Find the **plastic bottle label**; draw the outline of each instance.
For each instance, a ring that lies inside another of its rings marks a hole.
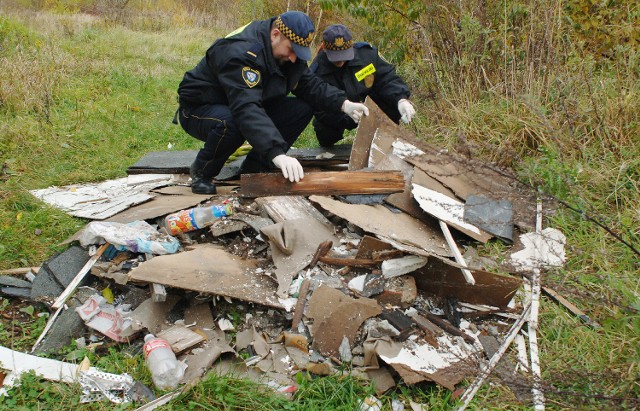
[[[151,340],[146,343],[145,344],[143,348],[145,360],[153,350],[160,348],[168,348],[169,350],[173,350],[172,349],[169,343],[165,340],[158,338],[156,338]]]
[[[175,235],[195,230],[200,228],[195,224],[193,213],[193,209],[188,210],[183,210],[174,214],[167,216],[166,221],[166,226],[169,230],[171,235]]]
[[[228,216],[232,214],[233,214],[233,209],[231,205],[232,204],[226,204],[222,205],[217,205],[213,207],[212,206],[212,210],[213,216],[217,218],[222,217]]]

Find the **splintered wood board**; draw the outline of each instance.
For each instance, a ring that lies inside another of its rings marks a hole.
[[[241,179],[241,188],[240,195],[244,197],[257,197],[269,195],[337,195],[360,194],[388,194],[402,192],[405,184],[403,174],[399,171],[376,170],[378,171],[334,171],[306,173],[303,179],[298,182],[291,182],[283,177],[281,173],[242,174]]]

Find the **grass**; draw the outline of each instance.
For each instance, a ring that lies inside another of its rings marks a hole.
[[[524,69],[508,77],[484,60],[465,57],[467,62],[484,61],[488,83],[466,76],[476,72],[446,60],[408,61],[398,67],[411,86],[419,115],[412,127],[420,137],[455,150],[465,145],[480,157],[515,168],[520,179],[570,205],[575,211],[559,205],[544,223],[561,229],[567,237],[567,263],[564,268],[544,273],[543,283],[557,290],[604,326],[594,331],[548,299],[542,300],[539,334],[543,375],[549,409],[632,409],[640,404],[640,286],[638,254],[592,221],[596,220],[637,250],[640,246],[640,189],[639,103],[640,85],[637,52],[628,51],[625,59],[595,60],[573,43],[564,45],[561,65],[551,65],[544,78]],[[175,150],[196,149],[202,144],[171,123],[176,106],[176,88],[184,72],[196,64],[211,41],[246,19],[253,5],[264,12],[273,2],[254,2],[224,17],[197,7],[208,7],[195,1],[182,8],[167,0],[162,5],[171,12],[92,10],[87,14],[4,6],[0,21],[0,151],[3,171],[0,187],[0,269],[38,265],[64,246],[58,245],[87,222],[37,202],[28,190],[60,185],[99,181],[125,176],[127,168],[147,152],[166,150],[170,142]],[[372,387],[351,375],[308,380],[304,379],[293,403],[245,380],[221,377],[207,379],[162,409],[357,409],[357,401],[372,392]],[[28,374],[9,397],[0,398],[0,409],[131,409],[106,403],[78,405],[79,387],[46,382]],[[151,383],[136,346],[121,345],[95,354],[71,347],[60,356],[72,360],[87,354],[95,366],[109,372],[126,372],[145,383]],[[0,344],[27,351],[45,325],[36,306],[32,314],[23,312],[0,327]],[[387,410],[393,398],[412,399],[436,409],[452,408],[451,392],[427,384],[413,387],[400,386],[380,398]],[[481,389],[472,405],[478,409],[526,409],[496,379]],[[499,258],[509,251],[496,242],[478,248]],[[315,146],[313,131],[309,126],[296,146]],[[0,299],[2,313],[14,301]],[[429,73],[440,73],[439,84]],[[459,50],[475,50],[467,44]],[[434,16],[434,24],[444,24]]]

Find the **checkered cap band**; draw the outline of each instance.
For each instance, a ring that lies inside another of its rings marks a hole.
[[[333,42],[323,41],[323,47],[328,50],[335,51],[341,51],[346,50],[352,47],[354,43],[353,40],[343,41],[345,40],[341,37],[336,37]]]
[[[294,32],[290,28],[285,25],[280,16],[278,16],[275,21],[277,27],[288,39],[294,43],[304,47],[309,47],[313,38],[313,32],[310,32],[306,38],[303,38]]]

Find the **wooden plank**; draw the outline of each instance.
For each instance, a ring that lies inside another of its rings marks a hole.
[[[371,99],[367,98],[365,104],[369,110],[369,115],[363,117],[359,123],[354,140],[349,161],[349,170],[359,170],[367,167],[370,153],[370,147],[376,131],[382,124],[394,124],[388,117]]]
[[[443,298],[455,297],[461,301],[498,307],[506,307],[517,290],[522,284],[522,280],[516,277],[497,274],[471,268],[476,284],[472,285],[466,282],[459,267],[435,258],[430,258],[425,267],[412,274],[415,278],[418,289],[431,293]]]
[[[599,328],[602,326],[593,320],[585,313],[561,295],[554,290],[546,286],[542,286],[542,291],[549,297],[564,307],[579,318],[585,323],[594,328]]]
[[[464,267],[467,267],[463,257],[458,248],[456,243],[451,234],[446,223],[440,220],[440,225],[442,229],[443,233],[448,244],[454,255],[454,257],[457,263]],[[475,281],[470,271],[466,268],[462,268],[461,270],[468,284],[474,285]]]
[[[301,181],[293,183],[283,177],[281,173],[270,173],[242,174],[241,179],[241,188],[240,195],[244,197],[257,197],[267,195],[337,195],[360,194],[388,194],[404,191],[404,177],[400,171],[373,171],[334,171],[306,173]]]
[[[38,273],[40,267],[19,267],[21,268],[16,268],[10,269],[0,270],[0,274],[3,275],[24,275],[30,272],[37,273]]]
[[[295,308],[291,328],[295,333],[298,328],[299,322],[301,321],[303,314],[306,300],[310,285],[310,280],[307,278],[305,278],[302,283],[300,289],[298,293],[298,297]]]
[[[324,224],[332,225],[330,221],[304,197],[296,196],[271,196],[267,197],[256,198],[255,202],[262,207],[272,220],[276,223],[283,222],[289,220],[311,217]]]

